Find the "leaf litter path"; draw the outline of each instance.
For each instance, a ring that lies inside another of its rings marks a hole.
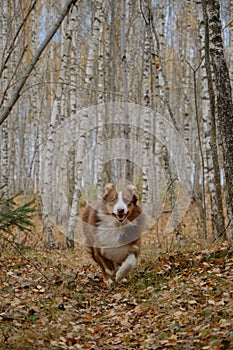
[[[109,289],[104,286],[98,268],[90,260],[82,248],[76,248],[75,252],[57,251],[50,252],[31,250],[24,250],[24,258],[15,251],[3,251],[0,257],[1,270],[0,275],[0,349],[56,350],[63,349],[172,349],[233,349],[233,249],[225,244],[204,249],[194,250],[186,248],[168,253],[157,253],[147,246],[143,248],[141,261],[136,270],[132,272],[126,284],[115,285]]]

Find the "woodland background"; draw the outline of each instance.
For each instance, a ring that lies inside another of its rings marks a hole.
[[[232,82],[233,76],[233,0],[109,0],[1,0],[0,7],[0,267],[0,349],[34,350],[89,349],[202,349],[221,350],[233,348],[232,320],[233,260],[232,240],[233,234],[233,130]],[[144,208],[149,205],[155,223],[143,237],[141,260],[125,284],[114,284],[109,290],[104,286],[98,266],[91,262],[82,245],[74,242],[78,215],[86,202],[98,196],[106,182],[112,181],[120,184],[122,180],[137,185]],[[174,228],[170,233],[165,230],[170,219]],[[131,103],[136,114],[140,111],[136,127]],[[128,140],[141,145],[136,152]],[[112,123],[120,114],[121,118],[117,124]],[[117,145],[114,139],[126,140]],[[187,211],[183,219],[181,213],[183,208]],[[101,148],[105,142],[110,149]],[[105,113],[98,113],[100,106]],[[183,141],[183,149],[177,141]],[[113,157],[109,161],[109,150]]]
[[[160,169],[164,169],[165,181],[169,187],[171,207],[175,208],[178,180],[166,144],[174,142],[163,124],[159,126],[164,143],[160,144],[149,135],[158,127],[156,118],[145,115],[142,121],[143,135],[123,124],[116,131],[116,127],[96,128],[91,135],[83,137],[70,153],[67,164],[60,166],[58,149],[64,147],[69,137],[81,130],[85,115],[78,117],[74,126],[71,119],[83,108],[102,103],[132,102],[151,109],[171,122],[190,153],[193,165],[188,181],[192,184],[192,192],[188,195],[199,207],[198,230],[205,238],[209,232],[213,237],[232,237],[232,124],[232,106],[231,83],[233,74],[232,49],[232,1],[114,1],[18,1],[3,0],[1,4],[1,115],[0,178],[6,194],[11,195],[23,191],[25,196],[34,192],[37,196],[47,244],[51,249],[55,244],[49,214],[56,218],[55,225],[66,221],[67,231],[67,247],[73,248],[75,220],[82,200],[80,188],[84,177],[82,173],[82,161],[85,147],[93,143],[97,144],[116,133],[123,138],[143,139],[144,151],[136,157],[143,159],[143,165],[139,172],[128,160],[116,159],[112,162],[104,162],[105,155],[101,152],[94,155],[90,165],[88,183],[91,191],[95,188],[102,190],[105,182],[118,181],[123,177],[128,181],[135,183],[140,190],[143,202],[155,203],[161,184],[156,180],[149,190],[145,173],[150,172],[150,177],[158,180]],[[48,189],[48,183],[53,197],[50,213],[44,208],[42,197]],[[66,183],[61,185],[61,167],[66,168]],[[61,187],[65,189],[68,206],[63,206],[64,198],[61,193]],[[66,127],[57,133],[58,128],[65,122]],[[212,221],[211,226],[206,224],[208,219]],[[175,217],[177,228],[182,231]],[[191,165],[187,163],[183,165],[188,169]],[[47,147],[46,158],[43,148]],[[126,122],[128,117],[125,110]]]

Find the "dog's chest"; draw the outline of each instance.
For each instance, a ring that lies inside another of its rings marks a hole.
[[[115,226],[115,219],[111,217],[102,217],[97,229],[96,246],[101,247],[101,254],[108,259],[113,261],[117,264],[121,264],[127,257],[129,253],[129,245],[122,244],[122,237],[125,233],[125,226]]]
[[[115,225],[115,219],[114,219],[110,217],[109,218],[105,218],[101,220],[98,226],[97,230],[96,245],[100,247],[113,248],[121,246],[120,239],[121,237],[124,233],[124,227],[118,226]]]
[[[101,254],[106,258],[114,262],[115,263],[120,265],[126,259],[129,254],[129,246],[125,245],[124,246],[113,248],[101,248]]]

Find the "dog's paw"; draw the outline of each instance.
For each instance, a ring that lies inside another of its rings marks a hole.
[[[116,282],[121,282],[128,274],[136,265],[137,260],[134,254],[130,254],[127,258],[122,264],[120,268],[118,270],[116,274],[116,279],[115,277]]]
[[[127,278],[123,278],[120,282],[124,284],[127,284],[128,283],[128,279]]]
[[[107,287],[110,287],[112,285],[113,281],[110,277],[109,279],[104,279],[104,282]]]
[[[125,277],[122,278],[121,276],[117,276],[116,275],[115,282],[120,283],[126,283],[124,284],[128,283],[128,279]]]
[[[127,278],[123,278],[122,282],[124,283],[128,283],[128,279]]]
[[[118,283],[127,283],[128,282],[127,278],[123,276],[120,274],[116,274],[115,282],[116,281]]]

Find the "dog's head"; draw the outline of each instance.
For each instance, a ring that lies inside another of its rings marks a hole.
[[[113,216],[119,223],[123,223],[127,220],[132,221],[140,214],[141,210],[139,204],[139,197],[136,188],[132,185],[128,185],[123,191],[117,192],[115,185],[110,183],[105,186],[105,192],[103,196],[103,209],[105,214]]]

